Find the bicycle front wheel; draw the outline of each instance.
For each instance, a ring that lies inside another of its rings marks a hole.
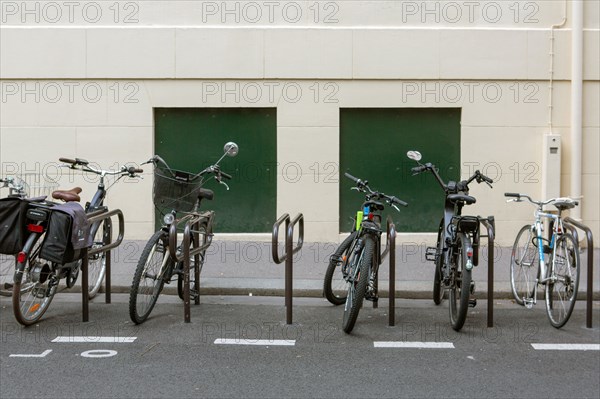
[[[57,290],[58,283],[58,279],[54,270],[50,262],[40,258],[39,256],[45,233],[30,235],[22,251],[28,255],[24,263],[17,263],[17,271],[15,274],[14,286],[12,292],[12,298],[13,310],[15,317],[19,323],[26,326],[31,325],[39,321],[48,308]]]
[[[444,260],[443,251],[443,233],[444,219],[441,219],[440,224],[438,229],[437,248],[437,252],[435,262],[434,280],[433,291],[433,300],[436,305],[438,305],[442,302],[444,295],[444,290],[441,283],[442,277],[442,268]]]
[[[547,312],[551,325],[556,328],[560,328],[566,324],[572,313],[576,300],[578,289],[580,270],[580,263],[578,246],[571,234],[563,234],[557,239],[555,251],[550,266],[549,275],[549,279],[546,285],[545,299]]]
[[[460,232],[454,251],[450,256],[451,268],[451,284],[449,300],[450,300],[450,319],[452,327],[455,331],[460,331],[464,324],[466,319],[469,302],[471,279],[471,270],[466,270],[467,258],[467,251],[470,246],[470,238],[465,234]]]
[[[89,299],[95,298],[102,284],[106,270],[106,252],[91,255],[88,259],[88,283],[89,281],[88,295]],[[108,229],[110,228],[109,224],[105,222],[102,226],[97,229],[94,235],[93,243],[90,249],[99,248],[103,246],[108,233]]]
[[[129,307],[130,317],[133,322],[137,324],[143,323],[148,317],[156,303],[164,285],[164,277],[169,267],[172,267],[173,261],[170,257],[168,249],[168,234],[160,229],[150,239],[147,243],[138,262],[132,283],[130,292]]]
[[[340,305],[346,302],[348,287],[348,283],[344,275],[343,268],[349,263],[351,255],[352,245],[359,233],[355,231],[350,234],[340,245],[331,257],[328,267],[325,274],[324,281],[323,292],[326,299],[331,303],[335,305]]]
[[[364,237],[365,243],[360,255],[350,265],[348,290],[345,304],[343,320],[343,330],[347,333],[351,332],[357,319],[359,311],[362,306],[363,301],[366,291],[373,258],[373,253],[375,246],[374,239],[368,235]]]
[[[519,232],[514,243],[511,258],[510,268],[511,276],[510,282],[513,296],[518,305],[532,304],[533,299],[537,284],[536,280],[538,276],[539,264],[539,251],[534,243],[535,235],[531,225],[525,225]]]

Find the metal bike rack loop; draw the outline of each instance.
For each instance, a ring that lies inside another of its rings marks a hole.
[[[272,241],[272,256],[275,263],[280,264],[285,260],[285,293],[286,321],[287,325],[292,324],[293,278],[293,255],[297,253],[302,248],[304,239],[304,221],[303,214],[299,213],[293,220],[290,220],[290,215],[286,213],[277,220],[273,226]],[[285,223],[286,232],[285,241],[285,250],[280,258],[278,248],[279,246],[279,233],[281,225]],[[295,247],[293,240],[295,224],[299,225],[298,241]]]
[[[586,305],[586,328],[592,328],[592,311],[593,289],[593,253],[594,249],[593,244],[593,235],[591,229],[587,226],[578,221],[575,220],[570,217],[566,217],[563,221],[572,233],[576,243],[579,243],[577,228],[581,229],[586,233],[587,249],[587,282]]]
[[[493,327],[494,321],[493,322],[494,314],[493,306],[494,294],[494,251],[495,229],[495,221],[494,216],[490,216],[487,218],[479,218],[480,223],[487,229],[487,235],[480,235],[480,237],[487,237],[488,245],[488,271],[487,304],[487,327]]]
[[[190,259],[193,255],[196,266],[199,262],[199,254],[211,245],[212,239],[212,226],[207,225],[206,236],[207,239],[205,244],[199,246],[199,232],[200,222],[205,219],[211,222],[214,219],[211,217],[212,211],[200,214],[189,214],[171,224],[169,232],[169,254],[177,263],[182,262],[184,267],[183,272],[184,279],[183,284],[184,318],[185,323],[191,323],[190,294]],[[177,243],[178,233],[177,226],[184,223],[182,249],[181,254],[177,255],[178,241]],[[200,283],[199,278],[200,271],[198,267],[195,268],[195,282],[197,293],[194,304],[198,305],[200,301],[199,292]],[[194,238],[192,241],[192,233]]]
[[[386,232],[387,230],[386,247],[381,256],[381,264],[387,255],[389,258],[389,295],[388,293],[389,301],[389,326],[395,326],[395,258],[396,246],[395,244],[397,235],[395,225],[389,215],[386,220]],[[373,308],[377,308],[377,301],[374,301]]]
[[[106,270],[105,275],[105,303],[111,303],[111,260],[110,251],[120,245],[124,236],[124,220],[123,213],[118,209],[110,211],[103,209],[88,214],[87,219],[90,225],[104,220],[108,220],[107,229],[104,233],[102,247],[89,249],[87,248],[83,249],[81,270],[82,274],[82,316],[83,322],[89,322],[89,284],[88,277],[89,256],[106,252],[105,266]],[[118,216],[119,222],[119,233],[115,242],[111,242],[112,238],[112,224],[111,219],[114,215]]]

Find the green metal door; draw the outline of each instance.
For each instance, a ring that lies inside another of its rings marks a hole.
[[[444,192],[430,173],[424,173],[418,176],[412,176],[410,170],[416,163],[406,158],[407,150],[418,150],[423,154],[423,162],[430,162],[439,167],[442,179],[458,179],[460,175],[460,124],[461,112],[460,108],[348,108],[340,110],[340,232],[349,232],[353,226],[351,221],[364,200],[364,196],[356,191],[351,191],[352,184],[350,180],[344,177],[344,171],[369,182],[372,188],[397,197],[409,203],[407,208],[401,208],[400,214],[393,209],[386,208],[384,215],[390,214],[395,222],[397,230],[401,232],[430,232],[437,231],[439,221],[443,214]]]
[[[220,164],[223,171],[233,175],[233,179],[226,182],[230,187],[230,191],[212,179],[204,186],[215,191],[214,201],[203,201],[201,208],[216,210],[215,232],[269,232],[276,217],[276,108],[156,108],[154,112],[155,128],[155,153],[163,157],[172,168],[192,172],[198,172],[217,161],[223,155],[223,147],[226,142],[233,141],[239,145],[240,150],[238,156],[234,158],[226,157]]]

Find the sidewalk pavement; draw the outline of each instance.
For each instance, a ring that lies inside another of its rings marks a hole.
[[[239,295],[282,296],[284,292],[285,264],[276,264],[271,257],[271,242],[234,241],[221,241],[215,240],[207,251],[207,256],[201,275],[201,295]],[[431,299],[434,268],[433,263],[425,259],[425,245],[407,244],[396,245],[396,298]],[[303,297],[322,297],[323,281],[330,255],[336,250],[338,243],[306,243],[294,258],[293,278],[294,296]],[[112,252],[112,292],[128,292],[137,263],[146,241],[124,241],[121,246]],[[512,248],[498,246],[495,250],[494,275],[494,296],[499,299],[509,299],[513,297],[510,291],[510,260]],[[479,265],[473,269],[473,279],[476,283],[476,297],[487,297],[488,260],[486,246],[481,248]],[[379,290],[382,297],[387,297],[389,280],[389,259],[385,258],[379,269]],[[598,265],[600,250],[594,249],[594,298],[600,300],[600,273]],[[581,299],[586,292],[587,280],[587,249],[580,257],[582,265],[579,289]],[[176,282],[166,286],[164,293],[171,294],[176,293]]]

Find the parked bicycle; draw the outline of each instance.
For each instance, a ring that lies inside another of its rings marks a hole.
[[[530,309],[537,303],[537,288],[539,284],[545,286],[545,302],[548,317],[552,326],[559,329],[566,324],[572,313],[576,300],[578,289],[580,270],[580,264],[578,244],[573,237],[565,228],[561,213],[578,205],[578,201],[570,198],[555,198],[544,201],[534,201],[527,194],[505,193],[505,196],[511,198],[507,202],[522,202],[524,198],[536,206],[534,223],[523,226],[519,232],[514,243],[511,258],[511,289],[516,302]],[[551,236],[548,240],[543,235],[543,219],[549,220]],[[558,210],[558,214],[547,213],[543,209],[545,205],[553,205]]]
[[[19,176],[9,176],[0,180],[0,189],[7,188],[8,192],[7,198],[24,199],[28,197],[36,197],[41,196],[46,197],[58,187],[58,183],[49,178],[35,174],[23,174]],[[12,294],[14,271],[15,273],[16,258],[11,254],[6,254],[0,258],[0,295],[5,296],[11,296]],[[0,222],[3,218],[3,212],[0,210]],[[21,248],[16,249],[17,253]]]
[[[421,164],[422,155],[417,151],[408,151],[407,157],[417,162],[419,166],[412,168],[413,176],[428,171],[432,173],[444,191],[445,195],[444,215],[439,224],[436,247],[427,248],[426,256],[428,260],[435,262],[433,298],[435,304],[439,305],[443,299],[445,290],[449,290],[449,305],[450,321],[453,329],[459,331],[465,323],[468,307],[476,306],[476,299],[471,299],[471,295],[475,293],[475,284],[472,280],[472,268],[478,264],[478,258],[480,235],[480,221],[478,216],[462,216],[462,208],[466,205],[470,205],[476,203],[476,198],[469,195],[469,184],[474,181],[478,183],[485,182],[488,186],[492,187],[493,180],[476,170],[470,178],[459,182],[451,181],[444,183],[440,176],[436,167],[432,163]]]
[[[81,250],[73,247],[71,230],[73,223],[70,215],[57,211],[59,203],[46,201],[42,197],[28,201],[25,214],[27,235],[23,248],[18,254],[12,295],[13,301],[13,311],[18,322],[24,325],[34,324],[44,315],[57,291],[60,280],[64,278],[68,289],[72,288],[77,280],[81,264]],[[116,171],[103,170],[92,166],[87,160],[60,158],[60,161],[68,165],[70,169],[75,169],[101,176],[94,198],[85,207],[85,213],[90,213],[107,208],[103,205],[108,189],[105,185],[105,176],[118,176],[114,183],[125,176],[136,177],[144,170],[131,166],[124,166]],[[89,257],[89,294],[92,298],[98,291],[104,277],[106,261],[105,253]],[[91,249],[103,246],[110,227],[108,220],[90,225],[87,244],[91,244]],[[52,193],[53,199],[71,203],[79,202],[82,188],[76,187],[70,190],[59,190]],[[57,257],[50,260],[50,253]]]
[[[224,145],[224,154],[216,163],[195,174],[172,169],[160,156],[156,155],[145,163],[154,163],[153,201],[156,207],[164,215],[162,227],[154,233],[147,243],[138,262],[132,283],[129,302],[130,319],[137,324],[143,323],[151,313],[165,284],[169,284],[173,278],[177,276],[177,289],[179,297],[183,300],[184,288],[184,262],[172,258],[169,248],[169,239],[171,227],[182,221],[177,219],[178,214],[185,215],[183,219],[191,217],[201,217],[199,228],[191,233],[199,239],[198,246],[207,246],[204,250],[190,262],[192,266],[190,272],[190,297],[195,300],[199,299],[199,276],[205,260],[205,251],[212,241],[212,229],[214,213],[211,211],[199,213],[202,199],[213,200],[214,191],[201,187],[208,181],[205,177],[211,175],[218,182],[229,188],[223,179],[232,179],[231,175],[221,171],[219,164],[226,156],[236,156],[239,150],[237,144],[229,142]],[[177,248],[177,252],[181,254],[181,248]]]
[[[351,189],[365,193],[365,201],[362,205],[361,210],[357,212],[352,232],[342,243],[331,257],[324,279],[324,295],[332,304],[337,305],[345,304],[342,327],[345,333],[350,333],[353,329],[364,299],[371,301],[377,301],[378,297],[377,284],[377,277],[379,266],[381,262],[381,212],[384,208],[384,203],[399,211],[398,205],[407,206],[407,203],[397,198],[371,189],[368,182],[359,179],[345,172],[345,176],[357,185]]]

